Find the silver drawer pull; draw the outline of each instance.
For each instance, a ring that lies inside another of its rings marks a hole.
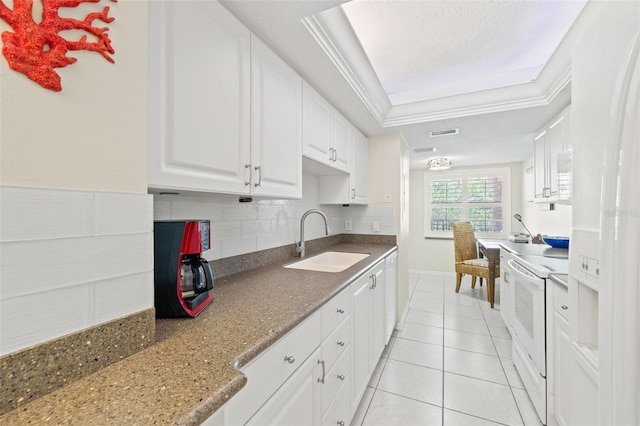
[[[344,375],[338,375],[337,378],[342,381],[346,378],[345,377]]]
[[[295,362],[295,358],[292,354],[292,356],[286,356],[284,357],[284,361],[289,362],[287,363],[293,364]]]
[[[564,305],[563,305],[560,307],[564,310],[567,310],[568,308],[568,306]]]
[[[341,341],[338,341],[337,344],[338,345],[342,347],[345,345],[345,342]]]
[[[339,308],[338,310],[337,308],[337,313],[343,314],[345,312],[344,310]]]
[[[340,420],[341,421],[337,421],[337,425],[342,426],[346,425],[345,424],[344,421]]]

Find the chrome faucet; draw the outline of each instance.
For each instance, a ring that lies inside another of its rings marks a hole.
[[[324,219],[326,236],[330,234],[329,233],[328,220],[325,214],[321,211],[317,209],[310,209],[302,215],[300,225],[300,241],[296,243],[296,251],[301,258],[305,256],[305,247],[304,230],[304,226],[305,220],[308,215],[312,213],[316,213],[320,215]]]

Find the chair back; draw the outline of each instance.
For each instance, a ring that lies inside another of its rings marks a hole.
[[[477,246],[475,236],[471,222],[465,221],[467,222],[451,222],[453,233],[455,256],[455,262],[458,263],[466,260],[478,258]]]

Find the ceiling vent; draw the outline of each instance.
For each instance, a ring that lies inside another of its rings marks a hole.
[[[433,147],[427,147],[425,148],[417,148],[412,151],[415,153],[424,153],[435,152],[437,148]]]
[[[438,130],[430,131],[429,133],[431,137],[435,137],[444,136],[454,135],[459,133],[459,128],[455,128],[453,129]]]

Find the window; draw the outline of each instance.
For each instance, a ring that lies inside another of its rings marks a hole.
[[[440,172],[425,172],[425,236],[432,238],[452,238],[451,221],[471,221],[476,236],[483,237],[507,239],[510,214],[510,168],[500,168],[498,169],[481,169]]]

